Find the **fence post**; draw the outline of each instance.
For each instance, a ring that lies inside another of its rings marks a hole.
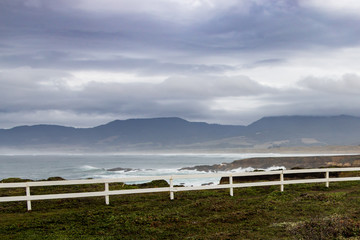
[[[280,174],[280,179],[281,183],[280,190],[282,193],[284,190],[284,183],[283,185],[284,181],[284,174],[282,169],[282,172]]]
[[[173,176],[171,176],[170,179],[170,200],[173,200],[174,198],[173,183]]]
[[[230,189],[230,196],[233,196],[233,185],[232,187],[233,183],[233,177],[230,173],[229,179]]]
[[[329,187],[329,171],[326,171],[326,187]]]
[[[105,193],[106,193],[105,197],[105,201],[106,205],[109,205],[109,194],[108,196],[109,190],[109,183],[107,182],[105,182]]]
[[[27,210],[30,211],[32,210],[31,204],[31,200],[27,200]],[[26,196],[29,197],[30,197],[30,186],[27,185],[26,188]]]

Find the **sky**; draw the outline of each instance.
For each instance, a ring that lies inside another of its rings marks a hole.
[[[153,0],[0,0],[0,128],[9,128],[20,125],[51,124],[79,127],[92,127],[117,119],[165,117],[180,117],[190,121],[202,121],[210,123],[247,125],[265,116],[300,115],[333,116],[342,114],[360,116],[360,1],[354,0]]]

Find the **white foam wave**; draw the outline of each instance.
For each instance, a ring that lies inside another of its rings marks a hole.
[[[273,167],[266,168],[265,171],[270,171],[281,170],[285,170],[287,169],[283,166],[271,166]]]
[[[80,166],[80,169],[84,171],[97,170],[104,170],[101,168],[96,167],[89,165],[82,165],[84,166]]]
[[[287,169],[283,166],[272,166],[268,168],[252,168],[254,167],[240,168],[242,167],[235,169],[231,170],[230,172],[240,173],[243,172],[251,172],[256,170],[267,171],[283,170]]]
[[[204,174],[208,174],[208,172],[193,170],[182,170],[174,168],[166,168],[162,169],[134,169],[134,171],[106,171],[91,175],[95,178],[118,178],[131,177],[154,176],[158,176],[181,175]],[[175,179],[174,182],[175,185],[194,186],[200,186],[206,184],[210,185],[214,184],[217,185],[220,181],[220,177],[211,177],[209,178],[179,179]],[[274,166],[264,169],[256,169],[251,167],[245,168],[240,168],[234,169],[230,171],[222,171],[217,173],[228,173],[233,172],[231,173],[251,172],[255,170],[271,171],[281,169],[286,169],[282,166]],[[129,182],[130,184],[139,183],[144,183],[140,182],[134,181],[136,182]]]

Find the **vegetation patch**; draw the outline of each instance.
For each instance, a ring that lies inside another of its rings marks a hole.
[[[105,205],[105,197],[92,197],[88,198],[32,201],[32,212],[27,212],[26,207],[26,202],[18,202],[0,203],[0,239],[325,239],[360,238],[360,185],[356,182],[330,183],[330,188],[326,188],[323,184],[303,184],[286,186],[284,192],[280,192],[279,186],[256,187],[246,188],[235,188],[233,198],[229,194],[229,189],[180,192],[176,192],[174,201],[169,199],[169,193],[153,193],[110,196],[110,205]],[[93,191],[104,191],[104,185],[91,185],[59,186],[37,187],[33,189],[37,194],[62,192]],[[122,183],[109,184],[111,189],[123,189],[149,187],[168,187],[167,181],[155,181],[138,185],[129,185]],[[7,196],[18,195],[21,189],[0,189],[0,196]]]
[[[294,239],[307,239],[311,240],[316,239],[334,239],[345,238],[356,237],[360,235],[360,222],[354,220],[346,216],[336,214],[331,216],[323,218],[318,217],[312,218],[309,220],[301,222],[289,224],[288,231],[294,234]]]

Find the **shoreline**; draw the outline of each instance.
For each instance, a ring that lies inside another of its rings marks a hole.
[[[278,157],[260,157],[248,158],[234,161],[230,163],[226,163],[210,165],[200,165],[192,167],[182,168],[185,170],[193,170],[209,172],[226,171],[230,171],[235,169],[244,168],[250,168],[260,169],[269,168],[274,166],[281,167],[285,167],[286,169],[301,168],[312,168],[335,167],[360,167],[360,155],[358,154],[350,155],[337,155],[315,156],[300,156]]]

